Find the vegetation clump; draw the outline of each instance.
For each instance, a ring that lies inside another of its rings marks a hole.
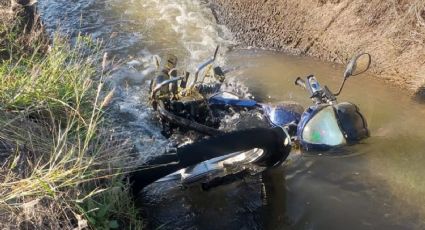
[[[135,207],[128,194],[128,186],[121,180],[129,163],[128,147],[124,141],[112,138],[104,121],[104,111],[112,95],[105,93],[103,82],[105,77],[104,68],[97,67],[102,57],[98,43],[89,43],[81,36],[75,45],[70,46],[66,39],[56,36],[52,39],[47,39],[38,21],[30,30],[21,23],[20,19],[4,13],[0,17],[0,210],[0,229],[120,229],[127,228],[138,229],[142,226]]]

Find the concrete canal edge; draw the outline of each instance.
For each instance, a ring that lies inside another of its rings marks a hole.
[[[418,0],[387,1],[383,0],[308,0],[304,1],[294,0],[209,0],[209,4],[219,24],[225,24],[233,33],[242,46],[249,46],[276,50],[312,56],[328,61],[344,63],[354,54],[363,51],[369,52],[373,57],[373,63],[372,70],[375,75],[398,86],[408,89],[419,98],[425,99],[425,2]]]

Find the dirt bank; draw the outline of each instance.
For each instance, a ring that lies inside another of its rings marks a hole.
[[[374,58],[373,67],[374,73],[378,76],[406,88],[417,90],[425,84],[425,2],[421,0],[398,0],[394,1],[380,0],[307,0],[303,1],[295,0],[235,0],[231,1],[223,0],[209,0],[210,4],[216,16],[219,23],[225,24],[234,32],[236,39],[240,41],[242,45],[295,52],[310,55],[326,60],[343,63],[353,54],[362,51],[370,52]]]

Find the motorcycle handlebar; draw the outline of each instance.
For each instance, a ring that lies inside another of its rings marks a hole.
[[[317,97],[321,97],[322,88],[314,76],[315,75],[311,75],[307,76],[307,81],[304,80],[300,77],[299,77],[295,80],[295,84],[305,89],[309,93],[311,98]]]
[[[219,46],[217,46],[213,56],[212,58],[201,64],[197,67],[195,74],[195,78],[193,82],[193,85],[196,84],[197,80],[198,80],[199,72],[210,64],[212,64],[216,59],[217,54],[219,49]]]
[[[156,85],[154,89],[153,89],[151,94],[151,98],[154,98],[157,92],[164,86],[178,81],[183,79],[185,77],[180,76],[180,77],[171,78],[171,79],[164,81],[159,84]]]
[[[295,85],[297,85],[305,89],[307,89],[305,80],[304,80],[300,77],[298,77],[295,81]]]

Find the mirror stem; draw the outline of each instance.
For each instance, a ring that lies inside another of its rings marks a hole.
[[[345,82],[347,79],[346,77],[345,77],[337,93],[333,95],[335,96],[339,96],[344,86]]]

